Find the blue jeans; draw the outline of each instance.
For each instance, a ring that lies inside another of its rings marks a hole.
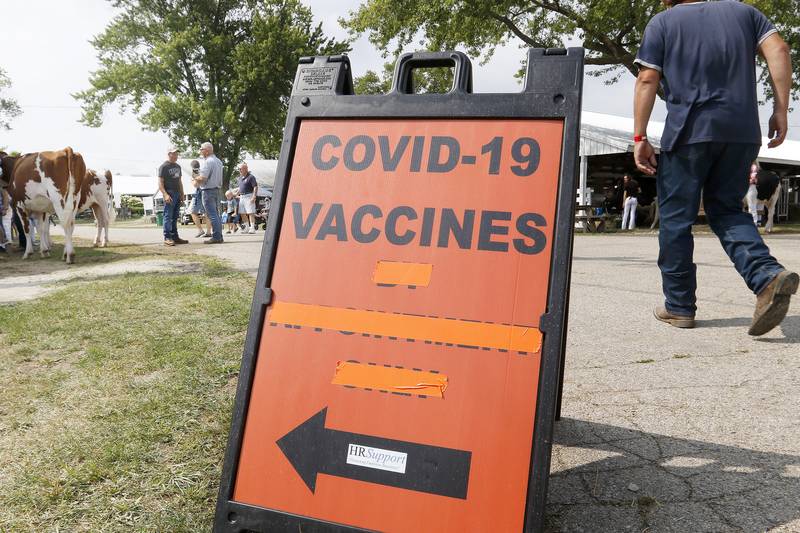
[[[206,214],[209,218],[212,229],[212,238],[215,240],[222,240],[222,227],[219,212],[219,188],[202,189],[202,203]]]
[[[202,189],[196,189],[192,200],[190,212],[193,214],[203,214],[204,212],[202,201]]]
[[[696,311],[696,266],[693,262],[693,248],[692,225],[696,220],[702,195],[706,215],[711,228],[717,236],[736,269],[753,292],[757,295],[783,268],[770,254],[749,214],[743,211],[742,200],[748,189],[749,168],[759,151],[759,146],[754,144],[707,142],[676,147],[672,152],[662,152],[659,159],[657,181],[657,190],[660,220],[658,265],[661,271],[666,310],[676,314],[691,315]]]
[[[177,224],[181,204],[180,199],[180,192],[168,190],[166,191],[173,200],[169,203],[165,202],[163,217],[163,233],[165,239],[178,239]]]

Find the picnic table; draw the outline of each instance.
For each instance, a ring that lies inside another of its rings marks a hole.
[[[600,214],[596,214],[595,207],[588,205],[576,205],[575,220],[576,224],[586,232],[590,233],[605,232],[607,226],[615,224],[619,219],[618,215],[611,215],[607,213]]]

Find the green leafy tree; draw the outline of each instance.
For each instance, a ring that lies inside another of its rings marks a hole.
[[[21,113],[21,109],[15,100],[9,97],[3,96],[3,90],[11,87],[11,81],[2,69],[0,69],[0,129],[9,130],[10,128],[10,121]]]
[[[370,41],[386,54],[395,54],[414,43],[431,50],[463,48],[472,56],[488,60],[496,46],[514,42],[531,47],[563,47],[568,40],[577,38],[586,49],[587,73],[596,76],[608,76],[607,83],[613,83],[627,73],[636,76],[637,68],[634,62],[647,22],[664,7],[661,0],[366,0],[341,23],[354,35],[367,34]],[[784,37],[794,44],[793,52],[798,59],[799,50],[800,14],[798,0],[750,0],[773,19]],[[795,88],[800,87],[800,71],[795,69]]]
[[[800,0],[754,0],[752,3],[771,19],[779,30],[782,37],[789,45],[792,58],[793,70],[793,99],[800,98]],[[772,92],[768,82],[768,72],[764,68],[761,79],[770,98]]]
[[[203,141],[211,141],[225,166],[225,187],[243,153],[272,158],[279,152],[288,101],[299,56],[342,53],[348,50],[348,43],[325,37],[320,24],[314,25],[311,11],[297,0],[109,0],[120,12],[103,32],[92,40],[100,62],[100,69],[91,75],[89,89],[73,95],[83,104],[82,123],[96,127],[102,125],[104,109],[113,102],[124,110],[132,110],[146,129],[164,131],[178,147],[196,150]]]
[[[141,216],[144,214],[144,207],[142,199],[138,197],[127,195],[123,195],[121,198],[120,203],[124,216],[132,217]]]
[[[453,72],[451,68],[438,67],[426,69],[415,69],[412,74],[413,88],[415,93],[442,93],[447,92],[452,88],[453,80]],[[391,88],[395,62],[384,63],[383,72],[379,74],[371,70],[367,71],[364,75],[356,79],[354,83],[354,90],[356,94],[384,94],[389,92]]]
[[[385,63],[383,72],[379,74],[369,69],[364,75],[357,78],[354,82],[354,92],[357,94],[384,94],[389,92],[391,88],[392,79],[393,63]]]

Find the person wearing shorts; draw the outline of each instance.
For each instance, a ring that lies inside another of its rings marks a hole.
[[[193,160],[190,164],[192,168],[192,183],[195,187],[195,191],[193,197],[190,207],[191,218],[198,229],[198,232],[195,237],[197,238],[201,238],[212,235],[212,233],[208,217],[205,217],[205,232],[201,227],[201,215],[204,215],[204,210],[202,200],[202,192],[196,179],[199,173],[199,163],[197,160]]]
[[[243,232],[250,233],[255,233],[256,219],[256,208],[258,184],[256,179],[249,171],[247,163],[242,163],[239,168],[240,175],[238,179],[239,193],[239,206],[238,210],[242,221],[247,226]]]
[[[226,212],[223,215],[223,223],[226,224],[226,229],[225,233],[229,234],[237,232],[239,228],[238,223],[238,200],[236,197],[236,190],[232,189],[225,192],[226,201],[225,199]]]

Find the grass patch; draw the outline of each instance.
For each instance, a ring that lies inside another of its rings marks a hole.
[[[199,272],[161,275],[132,274],[72,284],[39,300],[0,307],[0,450],[0,531],[206,531],[210,530],[249,310],[254,280],[248,275],[230,270],[218,261],[204,260]]]
[[[653,359],[645,359],[641,360],[635,361],[635,363],[640,364],[646,364],[653,363],[656,361]]]
[[[684,359],[689,358],[692,356],[690,354],[686,353],[677,353],[673,355],[674,360],[675,359]]]

